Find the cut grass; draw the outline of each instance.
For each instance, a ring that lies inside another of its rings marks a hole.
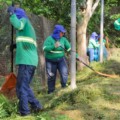
[[[35,88],[36,92],[35,92],[38,99],[40,100],[44,107],[44,111],[43,111],[38,114],[33,114],[30,116],[24,118],[22,117],[17,116],[14,110],[10,117],[1,119],[3,120],[13,120],[11,119],[18,120],[26,119],[33,120],[120,120],[120,86],[120,78],[110,78],[99,75],[94,72],[88,68],[87,67],[82,70],[83,71],[78,71],[77,74],[77,78],[76,82],[77,84],[77,88],[73,90],[70,89],[70,87],[64,88],[66,89],[61,89],[59,82],[60,81],[57,82],[56,91],[53,93],[48,95],[46,90],[39,89]],[[113,56],[110,57],[110,60],[106,61],[102,64],[97,62],[92,63],[91,65],[94,69],[103,73],[114,74],[119,76],[120,74],[120,58],[117,58],[118,54],[119,53],[115,51],[115,57]],[[69,79],[68,84],[70,84],[70,80]]]

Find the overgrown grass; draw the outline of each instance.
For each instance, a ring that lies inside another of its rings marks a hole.
[[[64,88],[66,89],[61,89],[61,88],[58,81],[57,85],[58,84],[55,92],[49,95],[47,94],[46,90],[44,90],[40,89],[40,85],[39,87],[36,87],[40,84],[33,84],[35,88],[34,90],[37,97],[40,100],[44,107],[44,111],[41,112],[37,114],[32,114],[29,116],[25,117],[21,117],[16,114],[16,111],[17,101],[14,103],[9,103],[8,100],[3,100],[3,103],[1,99],[0,100],[0,105],[4,107],[0,107],[0,112],[2,109],[2,113],[0,118],[3,120],[55,120],[120,120],[120,78],[110,78],[99,75],[92,71],[88,68],[84,68],[82,71],[78,71],[77,74],[77,88],[73,90],[72,91],[70,87]],[[120,74],[120,58],[116,57],[118,53],[116,52],[115,51],[114,56],[111,56],[110,60],[106,61],[103,64],[94,62],[91,65],[94,69],[103,73],[114,74],[119,76]],[[70,84],[70,79],[68,82],[69,86]],[[9,106],[7,107],[3,106],[5,105]]]

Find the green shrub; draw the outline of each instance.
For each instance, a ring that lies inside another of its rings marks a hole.
[[[5,103],[3,102],[1,103],[0,104],[0,118],[4,118],[4,117],[8,116],[8,115],[3,106],[4,106]]]
[[[3,117],[1,118],[11,116],[11,114],[13,114],[17,113],[17,102],[13,100],[13,101],[8,100],[4,95],[0,95],[0,118]]]

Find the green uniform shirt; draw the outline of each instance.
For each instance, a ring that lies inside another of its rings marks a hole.
[[[116,30],[120,30],[120,19],[119,17],[116,21],[115,19],[114,26]]]
[[[99,45],[94,39],[90,39],[89,42],[88,48],[95,48],[99,47]]]
[[[65,56],[65,52],[63,48],[60,47],[56,48],[55,49],[55,45],[54,47],[56,41],[50,36],[44,41],[43,47],[44,53],[45,51],[45,58],[51,59],[55,59],[60,58],[64,56]],[[69,52],[71,49],[70,43],[68,41],[65,37],[62,37],[59,41],[62,47],[63,47]]]
[[[104,40],[103,38],[103,44],[105,47],[106,42],[105,38]]]
[[[34,29],[31,24],[29,20],[30,19],[22,18],[19,20],[16,16],[15,14],[14,14],[10,16],[10,21],[11,23],[17,31],[16,32],[16,46],[17,44],[16,53],[16,57],[15,64],[17,65],[21,64],[30,65],[37,66],[38,62],[38,58],[37,49],[36,37]]]

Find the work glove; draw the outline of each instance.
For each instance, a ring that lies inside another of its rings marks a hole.
[[[55,44],[55,48],[57,48],[61,46],[60,42],[58,40]]]
[[[16,48],[16,44],[11,44],[10,47],[10,52],[11,52]]]
[[[7,10],[7,11],[11,17],[12,14],[14,14],[15,8],[16,7],[10,6],[9,6]]]

